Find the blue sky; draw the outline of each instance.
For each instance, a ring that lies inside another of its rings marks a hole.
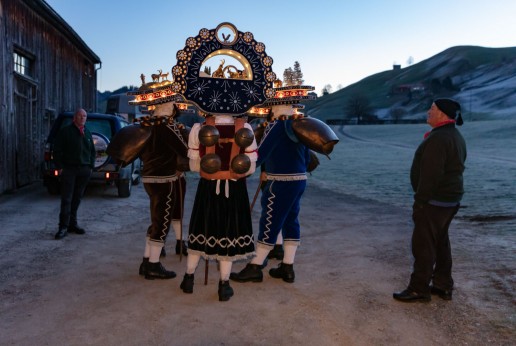
[[[358,1],[336,0],[289,1],[267,0],[254,1],[204,0],[190,1],[180,0],[45,0],[78,34],[102,61],[102,67],[98,72],[98,89],[112,91],[126,85],[141,85],[140,74],[150,75],[160,69],[167,73],[176,63],[176,52],[184,47],[187,38],[197,36],[201,28],[213,29],[223,22],[231,22],[240,31],[253,33],[255,40],[265,44],[267,54],[274,59],[273,69],[281,79],[285,70],[299,60],[306,85],[313,85],[318,95],[326,84],[330,84],[334,90],[354,83],[370,75],[390,69],[395,62],[405,68],[410,56],[416,64],[450,47],[460,45],[472,45],[488,47],[516,47],[516,0],[436,0],[432,1],[406,0],[366,0]]]

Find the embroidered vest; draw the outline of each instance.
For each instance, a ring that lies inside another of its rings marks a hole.
[[[238,174],[231,170],[231,162],[235,156],[246,151],[236,144],[234,138],[235,133],[240,129],[244,127],[245,119],[241,118],[235,118],[234,126],[230,125],[220,125],[217,129],[219,130],[220,136],[218,141],[215,145],[207,147],[201,144],[200,147],[200,155],[201,157],[207,154],[217,154],[221,159],[221,170],[215,173],[207,173],[200,169],[200,176],[206,179],[223,180],[244,178],[248,174]],[[205,125],[215,126],[215,117],[210,117],[206,118]]]

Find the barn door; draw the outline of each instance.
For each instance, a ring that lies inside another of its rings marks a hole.
[[[39,168],[41,157],[40,152],[41,150],[39,130],[42,127],[36,113],[37,85],[22,78],[15,78],[14,79],[15,88],[14,95],[14,119],[16,126],[15,153],[16,185],[18,187],[26,185],[38,179],[40,174]]]

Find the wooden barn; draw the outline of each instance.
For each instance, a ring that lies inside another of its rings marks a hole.
[[[101,66],[100,59],[65,21],[44,0],[0,0],[0,185],[0,194],[11,191],[41,179],[41,166],[43,159],[45,142],[53,121],[60,112],[74,110],[79,107],[93,112],[96,108],[97,71]]]

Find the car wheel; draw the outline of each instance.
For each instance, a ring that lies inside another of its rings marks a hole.
[[[137,185],[140,184],[141,180],[141,176],[139,174],[133,179],[132,183],[133,185]]]
[[[140,172],[137,168],[135,164],[136,163],[132,163],[131,168],[131,177],[132,185],[138,185],[140,182]]]
[[[123,179],[118,181],[118,196],[122,198],[126,198],[130,196],[132,184],[131,179]]]

